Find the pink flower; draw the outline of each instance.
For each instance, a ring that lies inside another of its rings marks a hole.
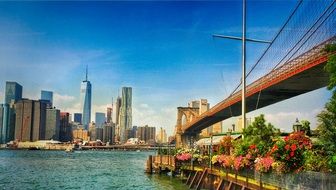
[[[231,167],[233,161],[233,157],[232,156],[224,155],[221,157],[222,161],[222,165],[227,168]]]
[[[267,157],[256,159],[256,163],[255,167],[257,171],[261,172],[265,172],[269,171],[269,170],[271,167],[273,163],[274,162],[272,157],[269,156]]]
[[[243,166],[242,159],[243,161],[243,157],[241,156],[237,157],[234,159],[234,167],[237,171]]]
[[[192,157],[193,156],[189,153],[182,153],[176,156],[177,160],[183,161],[187,161],[191,159]]]
[[[247,159],[251,159],[252,157],[252,155],[248,153],[246,156]]]

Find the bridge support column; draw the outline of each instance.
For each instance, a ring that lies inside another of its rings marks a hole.
[[[190,143],[197,136],[194,134],[185,134],[183,130],[182,131],[182,127],[185,123],[182,122],[184,116],[184,122],[191,122],[194,117],[198,116],[199,108],[185,107],[178,107],[177,110],[177,120],[175,138],[176,148],[190,147],[194,144],[192,143],[194,142]],[[190,136],[194,137],[190,139],[189,135]]]

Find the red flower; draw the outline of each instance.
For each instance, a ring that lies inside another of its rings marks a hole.
[[[291,150],[294,151],[298,148],[297,147],[296,144],[292,144],[291,146]]]
[[[294,157],[294,152],[292,152],[294,151],[290,152],[290,156],[293,157]]]
[[[287,144],[285,147],[286,150],[289,150],[290,149],[290,145]]]
[[[278,146],[276,145],[274,145],[271,151],[272,153],[278,150]]]
[[[255,149],[257,147],[255,146],[257,145],[253,144],[248,147],[251,149]]]

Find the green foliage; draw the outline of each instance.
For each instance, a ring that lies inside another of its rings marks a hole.
[[[311,136],[310,123],[308,120],[301,120],[302,128],[302,130],[304,130],[306,134],[306,135]]]
[[[244,156],[248,154],[252,156],[253,158],[263,156],[265,156],[268,152],[270,148],[270,144],[265,143],[264,141],[260,141],[256,144],[250,143],[252,142],[248,140],[250,139],[245,138],[244,140],[240,139],[242,140],[235,141],[234,146],[234,155],[237,156]]]
[[[266,126],[266,121],[263,114],[259,115],[261,116],[255,117],[255,118],[254,122],[245,129],[243,131],[244,138],[251,144],[259,144],[259,142],[263,142],[263,146],[266,146],[271,147],[273,143],[272,139],[280,135],[280,130],[276,128],[271,124],[269,122]]]
[[[319,139],[318,145],[320,148],[320,154],[311,156],[314,161],[310,161],[308,159],[307,163],[313,162],[313,164],[319,166],[316,162],[319,158],[317,157],[323,155],[325,156],[322,162],[325,166],[326,164],[330,170],[334,172],[336,171],[336,153],[335,155],[336,149],[336,89],[335,91],[336,83],[336,55],[331,55],[328,59],[325,69],[329,74],[330,77],[328,87],[329,90],[333,90],[333,94],[332,97],[328,103],[326,103],[325,108],[318,116],[318,125],[317,129],[318,133],[318,141]],[[324,51],[328,53],[335,52],[336,50],[336,45],[332,44],[325,47]],[[313,169],[315,168],[310,168]]]
[[[175,155],[177,153],[177,149],[173,148],[167,149],[169,148],[161,148],[159,149],[158,150],[158,155]]]
[[[328,170],[328,158],[322,155],[321,154],[320,152],[311,150],[308,150],[304,152],[304,170],[309,171],[314,171],[318,172],[320,171],[327,172]]]
[[[242,155],[246,155],[248,151],[250,145],[248,141],[244,139],[245,140],[240,139],[235,141],[234,142],[234,155],[238,156]]]
[[[336,154],[335,154],[329,157],[329,159],[328,164],[329,168],[332,172],[336,173]]]
[[[329,155],[333,154],[336,150],[336,98],[333,97],[326,105],[324,110],[317,116],[319,124],[317,130],[318,128],[318,132],[319,136],[318,135],[319,140],[323,146],[323,148],[328,154]]]
[[[332,52],[336,51],[336,45],[334,44],[329,44],[325,46],[324,51],[329,53]]]
[[[325,69],[330,75],[329,83],[328,88],[330,90],[334,89],[336,85],[336,55],[331,55],[333,56],[329,56],[328,61],[325,67]],[[328,53],[335,52],[336,50],[336,44],[330,44],[325,47],[324,51]]]
[[[317,117],[318,117],[318,121],[319,123],[317,128],[319,136],[318,137],[324,151],[326,151],[327,155],[332,156],[336,150],[336,93],[334,89],[333,94],[332,97],[328,103],[326,103],[325,108]],[[325,67],[325,70],[329,73],[330,77],[328,88],[330,90],[331,90],[335,88],[336,84],[336,56],[334,55],[329,57],[328,61]],[[332,52],[336,51],[336,45],[334,44],[326,46],[325,51],[329,53]]]

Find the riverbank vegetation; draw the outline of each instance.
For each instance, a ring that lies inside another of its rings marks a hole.
[[[336,55],[330,55],[325,70],[329,73],[330,77],[328,88],[332,93],[331,99],[327,102],[323,111],[317,115],[318,121],[318,126],[314,135],[311,134],[310,125],[309,121],[301,121],[301,126],[299,129],[295,128],[293,132],[287,135],[281,135],[280,130],[275,127],[270,123],[267,123],[263,115],[256,117],[253,123],[243,130],[242,138],[234,140],[230,135],[223,137],[218,150],[212,153],[211,159],[209,154],[200,154],[199,150],[191,149],[185,149],[177,151],[176,158],[182,162],[187,162],[194,161],[205,164],[209,163],[223,167],[233,169],[237,171],[244,169],[254,170],[261,173],[271,172],[278,173],[297,173],[303,171],[312,171],[328,173],[336,173]],[[326,46],[324,51],[328,53],[336,52],[336,44]]]

